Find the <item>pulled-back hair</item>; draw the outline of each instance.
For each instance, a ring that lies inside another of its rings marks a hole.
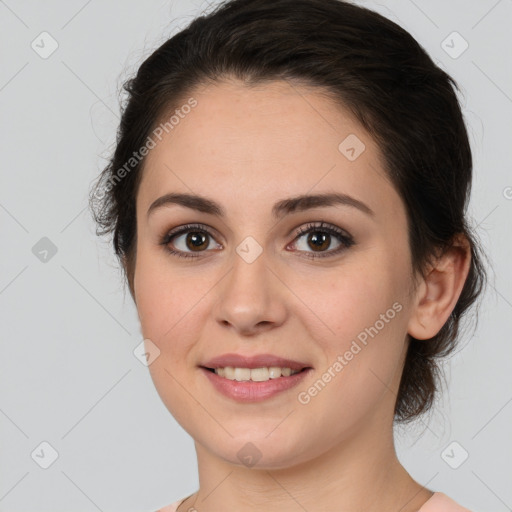
[[[249,86],[276,80],[284,80],[316,87],[334,101],[350,111],[375,140],[380,148],[386,173],[404,202],[408,223],[408,235],[414,275],[425,275],[428,264],[436,254],[452,247],[457,234],[465,236],[471,247],[471,264],[468,276],[452,314],[438,333],[429,340],[410,339],[395,408],[395,421],[407,422],[430,409],[439,387],[440,359],[452,352],[457,343],[461,318],[475,301],[485,284],[486,276],[477,239],[466,218],[472,178],[472,157],[466,129],[456,93],[457,85],[447,73],[438,67],[410,34],[393,22],[370,10],[339,0],[233,0],[224,2],[207,15],[200,16],[163,44],[143,62],[135,76],[124,83],[124,89],[128,94],[124,102],[115,151],[91,192],[90,202],[99,235],[111,234],[115,253],[120,259],[132,296],[136,253],[136,198],[145,159],[138,160],[119,180],[119,171],[144,144],[151,131],[197,87],[213,82],[234,78]]]

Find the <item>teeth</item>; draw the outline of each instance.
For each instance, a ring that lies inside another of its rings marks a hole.
[[[269,377],[272,379],[279,378],[281,375],[281,368],[279,367],[270,367],[269,370]]]
[[[238,381],[245,381],[250,380],[251,376],[251,370],[246,368],[235,368],[234,371],[234,379]]]
[[[216,374],[229,380],[262,382],[278,378],[282,376],[287,377],[299,372],[298,370],[292,370],[291,368],[269,367],[264,367],[252,369],[244,368],[224,367],[226,368],[218,368],[214,369]]]

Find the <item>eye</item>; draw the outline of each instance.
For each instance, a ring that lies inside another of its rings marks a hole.
[[[320,225],[314,224],[309,224],[299,229],[296,237],[292,245],[295,249],[305,253],[304,256],[311,258],[326,257],[333,256],[352,246],[355,242],[351,235],[337,227],[332,225],[326,225],[322,222]]]
[[[311,223],[299,229],[291,246],[309,258],[327,257],[336,255],[355,244],[352,236],[345,231],[333,225],[327,225],[323,222],[318,225]],[[199,257],[204,252],[215,249],[222,249],[222,245],[216,242],[210,231],[201,225],[184,225],[164,235],[160,242],[167,252],[178,257],[193,258]]]
[[[168,252],[179,257],[197,257],[201,254],[192,254],[195,253],[201,253],[216,248],[222,248],[222,246],[214,241],[213,235],[206,229],[200,225],[184,225],[166,234],[160,242]]]

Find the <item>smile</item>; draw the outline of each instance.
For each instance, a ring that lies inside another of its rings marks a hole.
[[[219,368],[212,369],[216,374],[229,380],[262,382],[283,377],[281,376],[288,377],[298,372],[301,370],[293,370],[287,367],[264,367],[252,369],[249,368],[233,367],[228,366]]]
[[[208,368],[200,367],[202,372],[216,391],[222,395],[238,402],[244,403],[259,402],[270,399],[297,386],[313,369],[308,367],[301,370],[292,370],[286,367],[253,368],[253,369],[237,367]]]

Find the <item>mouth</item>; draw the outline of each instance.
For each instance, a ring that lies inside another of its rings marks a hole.
[[[247,357],[236,354],[225,354],[209,361],[199,367],[215,389],[223,395],[239,402],[256,402],[265,400],[294,387],[306,377],[313,369],[309,364],[265,354],[256,356]]]
[[[270,367],[250,368],[225,366],[216,368],[201,367],[206,370],[216,374],[218,376],[229,380],[241,382],[249,381],[256,382],[265,382],[274,379],[278,379],[282,377],[289,377],[308,369],[310,367],[305,367],[299,370],[294,370],[289,367]]]

